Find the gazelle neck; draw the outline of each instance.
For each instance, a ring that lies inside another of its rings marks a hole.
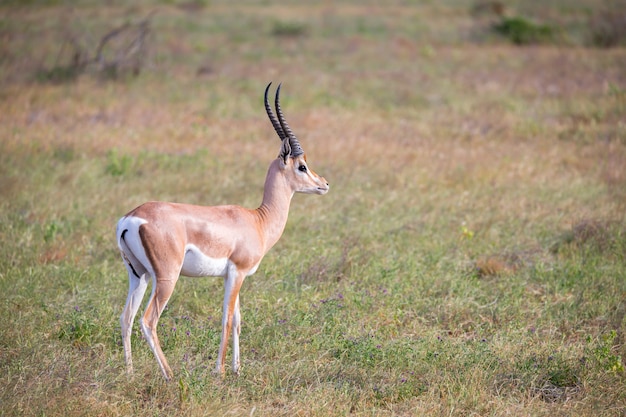
[[[294,191],[285,177],[283,172],[280,167],[281,160],[276,159],[269,167],[265,182],[263,200],[261,205],[255,211],[259,219],[259,223],[264,234],[266,251],[270,249],[280,238],[286,225],[291,201]]]

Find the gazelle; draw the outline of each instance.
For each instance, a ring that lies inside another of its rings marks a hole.
[[[132,210],[117,222],[116,239],[129,276],[129,290],[126,303],[120,319],[125,359],[128,374],[133,372],[130,340],[133,322],[148,285],[149,277],[152,281],[152,293],[140,323],[143,334],[155,356],[165,379],[172,378],[172,372],[162,351],[157,334],[157,323],[172,293],[180,275],[193,277],[210,276],[224,276],[225,290],[223,304],[222,331],[215,372],[223,375],[229,336],[232,332],[233,346],[232,371],[239,374],[240,365],[239,338],[241,326],[239,294],[244,279],[255,272],[264,256],[280,238],[286,225],[291,199],[295,192],[324,195],[329,191],[329,183],[308,167],[305,154],[296,137],[288,126],[279,104],[280,84],[275,93],[276,118],[268,101],[269,83],[265,90],[264,101],[267,114],[281,141],[280,154],[270,165],[266,177],[262,204],[255,210],[232,205],[220,206],[202,206],[164,202],[148,202]]]

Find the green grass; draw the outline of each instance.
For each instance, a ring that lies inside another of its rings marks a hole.
[[[475,37],[485,27],[472,17],[472,3],[457,1],[379,6],[373,3],[247,4],[147,2],[131,7],[82,3],[70,11],[53,1],[42,8],[4,6],[0,29],[5,35],[0,62],[0,340],[0,415],[318,415],[557,415],[612,416],[626,413],[624,378],[626,294],[626,156],[624,50],[542,45],[519,48],[503,40]],[[242,288],[242,374],[219,379],[212,374],[219,342],[223,285],[221,278],[181,278],[160,323],[159,336],[176,377],[166,384],[136,322],[133,341],[135,377],[125,375],[119,321],[127,290],[127,276],[115,246],[114,225],[119,217],[144,201],[157,199],[202,204],[238,204],[253,208],[261,202],[264,173],[280,148],[262,107],[262,90],[269,81],[283,82],[282,107],[308,155],[311,167],[330,181],[331,189],[326,197],[295,195],[284,236]],[[52,70],[65,27],[84,35],[86,44],[122,22],[142,19],[155,9],[150,64],[139,76],[106,81],[89,69],[70,82],[49,84],[36,79],[42,69]],[[589,1],[551,7],[519,3],[519,12],[550,23],[557,15],[573,25],[585,21]]]

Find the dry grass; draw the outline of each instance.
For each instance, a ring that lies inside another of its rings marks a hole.
[[[393,4],[388,7],[350,2],[300,5],[142,2],[135,6],[3,7],[0,71],[0,227],[0,306],[4,319],[0,327],[0,414],[7,415],[524,415],[622,415],[626,410],[624,383],[626,150],[624,48],[604,50],[549,45],[517,48],[484,35],[481,21],[472,16],[472,4],[459,1],[420,5]],[[264,173],[279,145],[263,112],[261,93],[268,81],[283,82],[283,106],[308,155],[312,167],[331,182],[331,192],[325,197],[295,196],[285,235],[242,289],[242,376],[217,379],[210,372],[219,341],[221,281],[181,279],[161,322],[160,335],[177,380],[166,385],[138,331],[133,344],[137,374],[131,380],[124,375],[118,321],[126,291],[125,275],[114,245],[112,229],[117,217],[145,200],[158,199],[204,204],[234,203],[252,207],[260,203]],[[52,67],[64,29],[97,37],[127,19],[141,19],[154,9],[153,28],[155,36],[150,64],[142,75],[110,81],[88,72],[69,84],[48,84],[32,77],[39,69]],[[521,12],[584,22],[586,1],[536,7],[514,3]],[[299,27],[297,37],[275,32]]]

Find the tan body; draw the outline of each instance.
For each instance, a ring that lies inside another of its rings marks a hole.
[[[123,345],[128,372],[132,372],[132,363],[130,339],[133,323],[150,278],[152,282],[152,293],[141,322],[141,329],[157,360],[165,378],[170,380],[172,372],[161,349],[157,334],[157,323],[172,293],[180,275],[196,277],[205,276],[223,276],[225,283],[221,339],[215,372],[223,373],[229,335],[233,335],[233,348],[232,369],[237,374],[240,368],[239,339],[241,320],[239,301],[239,292],[245,277],[256,271],[263,257],[281,236],[287,221],[290,202],[294,193],[324,194],[329,190],[327,181],[308,168],[304,154],[293,156],[294,143],[300,148],[295,137],[281,136],[282,130],[276,129],[282,140],[281,154],[270,165],[266,178],[262,204],[256,210],[235,206],[216,206],[210,207],[162,202],[148,202],[134,209],[117,222],[117,242],[127,269],[129,278],[129,292],[121,320]],[[271,111],[267,111],[273,123]]]

